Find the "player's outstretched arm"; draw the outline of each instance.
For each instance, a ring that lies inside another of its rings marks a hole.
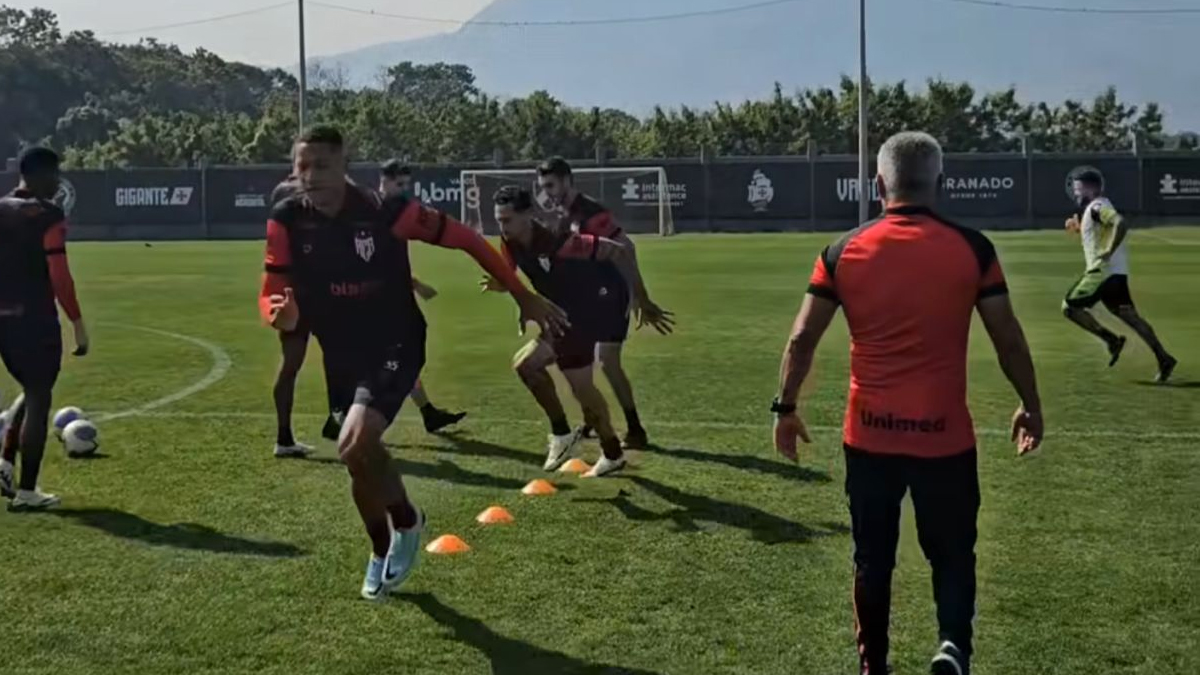
[[[631,290],[638,316],[638,328],[650,325],[661,334],[666,335],[674,331],[674,319],[672,313],[658,306],[651,300],[647,289],[637,267],[636,253],[631,241],[625,238],[625,243],[613,239],[596,238],[596,259],[609,261],[614,264]]]
[[[56,300],[72,324],[76,347],[72,355],[85,356],[90,348],[90,338],[83,319],[77,297],[75,285],[69,265],[66,249],[66,224],[64,219],[48,228],[43,237],[43,246],[47,260],[51,283]]]
[[[807,293],[795,321],[781,360],[777,404],[793,410],[778,414],[775,427],[774,441],[777,451],[792,461],[797,461],[797,438],[809,444],[811,439],[798,412],[798,399],[801,386],[810,371],[817,346],[837,311],[838,303],[834,300]]]
[[[536,322],[547,334],[560,335],[569,327],[565,311],[529,290],[497,251],[479,233],[445,214],[425,206],[415,201],[409,201],[398,215],[392,229],[394,236],[401,239],[422,241],[433,245],[465,251],[482,267],[484,271],[503,285],[513,297],[520,310],[520,328],[523,333],[526,322]]]
[[[981,298],[976,305],[996,352],[1002,369],[1021,400],[1021,406],[1014,415],[1013,426],[1013,439],[1017,444],[1019,456],[1035,452],[1041,443],[1044,432],[1040,398],[1037,387],[1036,374],[1029,347],[1022,328],[1015,314],[1008,293],[1003,293]]]
[[[278,330],[285,331],[294,330],[299,320],[299,310],[294,298],[290,276],[291,256],[287,230],[284,225],[273,219],[268,222],[266,251],[264,259],[264,272],[258,301],[260,315],[265,322]]]

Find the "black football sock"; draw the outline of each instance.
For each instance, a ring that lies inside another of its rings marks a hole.
[[[642,431],[643,429],[638,412],[636,408],[625,409],[624,412],[627,423],[627,427],[629,431]]]
[[[291,447],[295,445],[295,441],[293,433],[290,427],[279,427],[277,434],[277,444],[283,447]]]
[[[552,432],[556,436],[563,436],[571,434],[571,429],[566,417],[561,417],[550,419]]]
[[[607,459],[614,461],[621,459],[623,456],[623,450],[620,440],[615,437],[602,439],[600,443],[603,455]]]
[[[438,412],[438,409],[431,403],[433,402],[429,402],[419,408],[420,412],[423,417],[428,418],[429,416]]]

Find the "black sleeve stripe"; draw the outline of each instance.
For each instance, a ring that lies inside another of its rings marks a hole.
[[[592,250],[590,256],[591,260],[596,260],[598,256],[599,249],[601,240],[599,237],[593,237],[593,243]]]
[[[48,257],[58,255],[65,255],[66,251],[65,247],[58,247],[60,248],[46,249],[44,254]]]
[[[278,274],[289,274],[291,270],[290,266],[286,266],[270,264],[266,264],[264,267],[267,273]]]
[[[438,212],[438,217],[439,217],[437,230],[433,239],[433,243],[440,244],[447,228],[447,215],[443,212]],[[424,208],[426,207],[420,206],[417,208]]]
[[[840,300],[835,290],[829,287],[812,284],[811,283],[806,291],[810,294],[836,303],[840,303]]]
[[[978,299],[982,299],[992,297],[1009,294],[1009,290],[1006,283],[1001,283],[981,288],[978,294]]]
[[[981,231],[968,227],[959,225],[936,215],[934,219],[952,229],[962,236],[970,247],[978,265],[981,276],[986,275],[997,258],[997,254],[991,241]]]
[[[827,274],[832,282],[835,278],[837,266],[846,247],[855,237],[867,229],[883,221],[882,217],[863,224],[846,233],[835,242],[827,247],[822,251],[821,258]]]

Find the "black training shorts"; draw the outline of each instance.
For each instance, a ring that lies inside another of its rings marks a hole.
[[[0,317],[0,358],[11,375],[24,388],[37,388],[52,389],[60,371],[63,347],[60,325],[56,317],[22,315],[14,317]]]
[[[406,338],[374,347],[358,348],[351,346],[339,346],[325,349],[325,369],[330,390],[338,400],[366,406],[378,412],[386,418],[389,424],[394,420],[416,383],[425,362],[425,332],[423,327]]]
[[[1088,309],[1101,302],[1109,311],[1116,313],[1121,307],[1134,307],[1129,287],[1127,275],[1112,275],[1105,277],[1102,271],[1096,270],[1086,272],[1072,287],[1064,301],[1067,306],[1078,309]]]
[[[630,293],[626,284],[622,281],[618,283],[609,283],[602,290],[597,302],[595,328],[594,332],[599,343],[624,343],[628,336],[630,323],[631,305]]]

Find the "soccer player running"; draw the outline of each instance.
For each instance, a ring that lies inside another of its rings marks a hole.
[[[780,453],[795,462],[798,438],[810,441],[797,410],[799,389],[810,369],[818,343],[841,305],[851,335],[851,383],[844,423],[846,479],[854,545],[854,610],[861,674],[883,675],[888,672],[890,593],[903,496],[911,490],[920,544],[931,566],[941,644],[930,665],[934,675],[969,674],[975,606],[975,565],[976,519],[980,502],[975,435],[967,401],[967,348],[973,310],[980,314],[1006,375],[1021,401],[1011,424],[1019,456],[1038,449],[1044,430],[1033,364],[1025,337],[1013,310],[997,255],[990,241],[979,232],[950,223],[934,212],[943,169],[942,150],[928,134],[907,132],[891,137],[878,152],[878,183],[885,205],[885,215],[850,232],[820,253],[782,360],[779,393],[771,408],[776,415],[774,443]]]
[[[376,193],[352,184],[345,174],[347,163],[342,133],[331,127],[316,127],[299,136],[294,152],[294,173],[301,190],[274,206],[268,225],[264,279],[259,304],[262,315],[276,330],[292,330],[304,316],[334,369],[334,383],[354,382],[353,398],[338,440],[339,455],[350,472],[353,498],[373,547],[361,591],[364,598],[377,599],[410,575],[418,555],[425,516],[410,501],[396,464],[381,440],[415,383],[424,362],[426,324],[413,293],[407,244],[410,239],[466,251],[489,273],[504,282],[519,306],[521,325],[531,320],[553,335],[567,327],[564,312],[525,288],[501,257],[479,234],[450,218],[403,196],[381,201]]]
[[[555,471],[570,458],[581,433],[572,430],[547,367],[557,364],[582,409],[585,423],[597,431],[603,455],[584,477],[603,477],[618,472],[627,465],[621,442],[612,427],[607,403],[592,378],[598,336],[608,327],[604,322],[617,312],[611,304],[629,302],[616,294],[607,293],[604,263],[611,263],[621,273],[639,302],[645,302],[646,291],[634,269],[632,250],[607,238],[548,228],[533,218],[533,197],[529,190],[507,185],[494,194],[495,216],[502,233],[502,249],[506,259],[524,273],[536,290],[566,310],[572,328],[561,337],[542,335],[526,345],[514,358],[514,369],[550,419],[551,431],[545,471]],[[486,289],[500,291],[504,288],[493,281],[485,280]]]
[[[1110,355],[1110,368],[1118,362],[1127,340],[1103,326],[1089,310],[1099,302],[1138,334],[1152,350],[1158,362],[1156,382],[1166,383],[1177,366],[1177,360],[1167,352],[1150,324],[1138,313],[1131,296],[1129,286],[1128,224],[1104,194],[1104,179],[1095,169],[1085,169],[1073,178],[1073,191],[1082,215],[1069,217],[1065,227],[1080,234],[1087,268],[1068,293],[1062,304],[1064,316],[1105,343]]]
[[[611,315],[604,318],[603,327],[599,335],[598,356],[601,367],[626,416],[627,430],[623,446],[628,449],[645,449],[649,443],[647,433],[641,422],[630,380],[623,367],[621,354],[629,331],[631,287],[614,264],[603,263],[607,292],[616,294],[618,302],[611,303]],[[571,165],[561,157],[547,159],[538,168],[539,188],[552,205],[563,212],[558,228],[616,241],[629,249],[633,262],[631,271],[633,283],[645,288],[636,258],[636,249],[632,241],[617,223],[608,209],[594,199],[576,190]],[[634,299],[633,310],[637,313],[638,327],[650,325],[664,335],[673,331],[672,315],[646,298]]]
[[[438,408],[432,404],[422,382],[419,378],[410,396],[420,411],[427,433],[435,433],[460,422],[467,416],[467,412],[452,412]],[[390,160],[381,167],[379,191],[383,199],[407,194],[410,198],[417,199],[412,193],[412,169],[397,160]],[[422,299],[428,301],[437,296],[437,290],[413,277],[412,282],[414,292]]]
[[[48,148],[35,147],[25,151],[19,159],[20,185],[0,200],[0,359],[24,392],[11,411],[10,427],[5,435],[0,463],[0,493],[11,500],[10,511],[39,510],[59,505],[59,497],[39,491],[38,480],[44,452],[53,389],[61,366],[62,338],[55,300],[72,323],[76,346],[74,356],[86,356],[90,342],[77,299],[66,255],[66,217],[52,201],[60,186],[60,158]],[[14,465],[19,447],[21,459],[20,481],[14,486]]]

